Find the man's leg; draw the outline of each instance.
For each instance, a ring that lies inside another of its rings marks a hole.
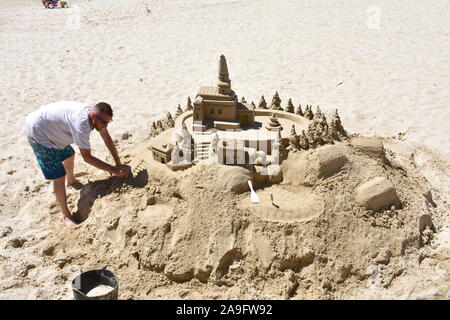
[[[65,186],[65,176],[61,177],[53,180],[54,192],[57,200],[60,206],[64,216],[64,219],[67,219],[73,222],[73,219],[67,205],[67,198]]]
[[[83,185],[75,178],[74,169],[75,152],[72,147],[69,145],[64,148],[59,150],[59,158],[62,159],[62,163],[66,174],[66,180],[67,186],[71,186],[75,188],[76,189],[80,189]]]
[[[66,173],[66,177],[67,185],[68,186],[75,184],[77,181],[74,174],[74,163],[75,155],[72,155],[72,156],[68,158],[63,161],[63,165],[65,169]]]
[[[69,210],[67,204],[67,198],[65,186],[66,174],[62,159],[68,159],[75,154],[74,153],[73,149],[69,146],[61,150],[51,148],[47,148],[39,144],[30,138],[28,140],[36,156],[39,165],[44,175],[47,180],[53,180],[54,193],[63,213],[65,220],[70,220],[76,223]],[[71,172],[73,176],[73,158],[72,161],[72,168]]]

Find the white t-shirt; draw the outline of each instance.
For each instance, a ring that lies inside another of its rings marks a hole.
[[[89,137],[92,130],[89,123],[88,113],[93,107],[87,104],[70,101],[62,101],[45,105],[28,115],[26,119],[26,129],[28,137],[45,147],[61,149],[68,145],[74,143],[82,149],[90,149]]]

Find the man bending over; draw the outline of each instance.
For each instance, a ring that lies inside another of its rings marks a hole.
[[[69,144],[75,143],[79,148],[84,161],[100,169],[107,171],[116,176],[123,177],[127,175],[127,171],[122,165],[115,146],[106,126],[112,121],[113,113],[110,105],[103,102],[98,103],[93,107],[87,104],[69,101],[63,101],[46,105],[29,114],[26,119],[26,130],[28,140],[36,156],[39,165],[46,179],[53,180],[54,193],[63,213],[64,221],[76,222],[68,208],[65,183],[69,186],[77,183],[74,173],[74,163],[75,151]],[[89,139],[91,132],[94,128],[98,131],[111,154],[115,162],[115,167],[91,155]]]

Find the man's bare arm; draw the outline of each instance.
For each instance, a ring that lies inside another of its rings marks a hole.
[[[80,151],[84,161],[87,163],[92,165],[98,168],[109,172],[113,174],[117,171],[115,167],[93,156],[92,155],[90,149],[84,149],[80,148]]]
[[[107,128],[107,127],[104,128],[99,131],[99,132],[104,142],[111,154],[116,164],[116,166],[120,166],[121,164],[120,158],[118,155],[117,150]]]

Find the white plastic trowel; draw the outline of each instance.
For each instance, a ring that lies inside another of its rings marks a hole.
[[[249,180],[248,179],[248,184],[250,188],[251,194],[251,199],[252,203],[259,203],[260,201],[258,196],[254,190],[252,184],[253,183]]]

